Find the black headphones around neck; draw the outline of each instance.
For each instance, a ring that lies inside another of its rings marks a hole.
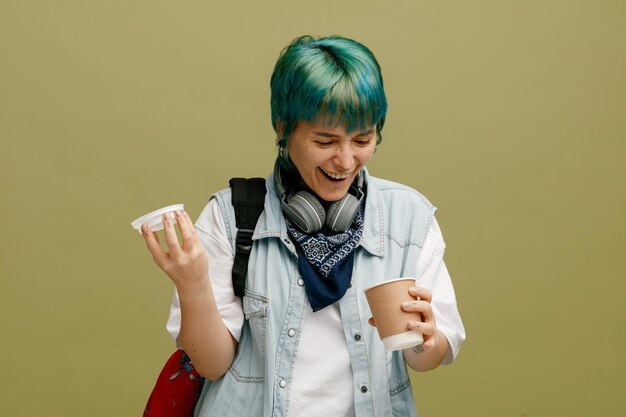
[[[350,186],[349,190],[343,198],[331,204],[327,211],[311,192],[302,190],[300,191],[287,193],[281,175],[280,155],[276,161],[274,169],[274,181],[281,203],[281,207],[287,218],[296,224],[299,229],[308,234],[319,231],[324,227],[335,233],[345,232],[352,224],[359,210],[360,203],[365,195],[363,191],[364,176],[362,171],[359,172],[354,183]]]

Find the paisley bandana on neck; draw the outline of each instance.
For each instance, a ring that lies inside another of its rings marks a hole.
[[[299,255],[298,260],[299,271],[305,283],[305,288],[309,301],[314,312],[334,303],[343,297],[350,284],[354,259],[354,251],[360,241],[363,230],[363,204],[361,204],[355,220],[349,229],[343,233],[328,235],[321,231],[310,234],[305,234],[294,226],[288,219],[286,220],[288,232],[297,249]]]

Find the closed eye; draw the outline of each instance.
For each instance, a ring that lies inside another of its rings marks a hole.
[[[371,132],[373,133],[364,134],[357,137],[355,141],[358,145],[362,146],[366,146],[369,145],[374,138],[375,134],[375,132]]]

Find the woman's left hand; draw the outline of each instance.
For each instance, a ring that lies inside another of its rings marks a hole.
[[[437,330],[435,319],[431,306],[432,292],[422,287],[411,287],[408,292],[416,300],[404,302],[401,307],[405,312],[415,312],[420,313],[422,321],[411,321],[407,322],[407,328],[411,330],[415,330],[423,335],[424,342],[419,349],[428,350],[437,347],[438,343]],[[368,321],[369,324],[375,327],[376,325],[374,318],[372,316]]]
[[[401,306],[402,310],[409,312],[416,312],[421,314],[421,321],[411,321],[407,322],[407,328],[419,332],[423,335],[424,342],[420,345],[410,348],[404,349],[404,357],[408,365],[413,369],[417,371],[427,371],[438,367],[444,359],[449,346],[446,336],[437,328],[434,315],[431,304],[432,298],[432,292],[422,287],[410,287],[409,294],[416,300],[404,302]],[[375,321],[371,317],[368,321],[370,325],[375,326]]]
[[[416,301],[407,301],[402,304],[402,309],[407,312],[415,312],[420,313],[423,321],[410,321],[406,324],[409,329],[417,331],[423,335],[424,341],[421,347],[424,351],[438,348],[439,338],[437,335],[437,328],[434,314],[431,306],[432,296],[432,292],[425,288],[421,287],[411,287],[408,292]]]

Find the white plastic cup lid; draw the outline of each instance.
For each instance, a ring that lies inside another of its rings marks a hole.
[[[152,231],[156,231],[164,229],[162,216],[167,213],[173,220],[175,224],[176,222],[175,218],[173,214],[176,210],[184,210],[184,204],[176,204],[165,207],[159,209],[142,216],[138,218],[131,222],[131,226],[135,229],[141,234],[141,227],[144,223],[148,224]]]

